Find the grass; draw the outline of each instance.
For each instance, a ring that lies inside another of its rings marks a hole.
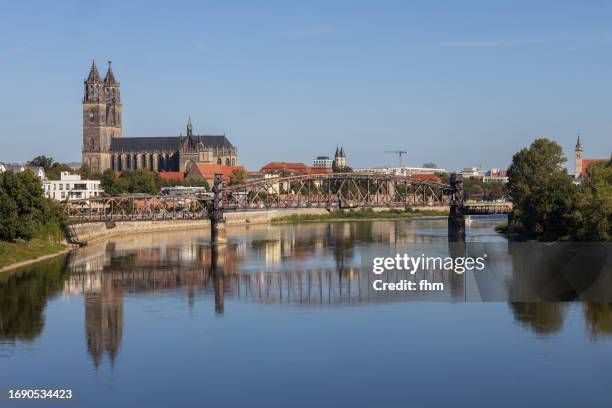
[[[0,242],[0,268],[13,264],[37,258],[46,255],[56,253],[66,248],[66,246],[58,242],[36,239],[32,239],[31,241],[23,242]]]
[[[317,221],[348,220],[373,219],[389,219],[412,218],[431,216],[447,216],[448,212],[437,210],[417,210],[395,209],[376,212],[371,209],[359,209],[355,210],[339,210],[323,214],[298,214],[282,217],[274,218],[271,222],[278,223],[291,223]]]
[[[508,222],[506,221],[505,221],[498,223],[495,227],[495,231],[502,234],[507,234],[509,231]]]

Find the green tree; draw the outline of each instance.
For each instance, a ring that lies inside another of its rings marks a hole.
[[[38,237],[46,239],[52,238],[56,239],[60,238],[66,223],[65,215],[58,203],[45,197],[40,179],[31,171],[19,172],[21,173],[7,172],[0,174],[0,240],[13,241],[18,238],[28,240],[34,237]]]
[[[113,195],[117,195],[125,192],[126,191],[123,184],[119,180],[116,176],[116,173],[111,169],[107,169],[102,173],[100,181],[101,181],[100,185],[106,194]]]
[[[560,239],[571,233],[573,224],[572,215],[576,207],[576,188],[572,179],[562,167],[565,160],[560,146],[556,143],[547,139],[537,139],[531,145],[515,154],[508,170],[509,181],[508,186],[513,202],[513,209],[510,217],[511,221],[510,225],[512,229],[527,238],[535,238],[547,241]]]
[[[434,174],[440,178],[442,183],[448,184],[449,182],[449,174],[444,172],[437,172]]]
[[[578,209],[575,213],[575,238],[581,241],[608,241],[612,240],[612,158],[608,162],[595,164],[588,167],[584,179],[577,195],[577,205]]]
[[[245,184],[247,181],[247,174],[245,170],[243,169],[235,169],[237,170],[233,170],[231,176],[230,175],[229,185],[236,185]]]
[[[159,192],[158,183],[158,174],[147,169],[136,169],[122,172],[120,179],[124,190],[129,193],[157,194]]]
[[[92,172],[89,167],[90,166],[84,165],[83,165],[79,168],[78,172],[81,177],[82,180],[101,180],[102,175],[101,174],[96,172]]]
[[[438,167],[437,166],[436,164],[432,162],[427,162],[429,163],[425,163],[421,166],[424,168],[430,168],[434,169]]]
[[[54,166],[52,165],[56,164],[56,163],[52,157],[48,157],[43,155],[39,155],[31,160],[29,163],[29,165],[37,167],[43,167],[46,173],[47,172]]]
[[[72,168],[66,164],[56,162],[56,163],[53,164],[49,170],[46,170],[46,175],[49,180],[59,180],[60,178],[60,173],[65,172],[71,173],[72,174],[74,172]]]

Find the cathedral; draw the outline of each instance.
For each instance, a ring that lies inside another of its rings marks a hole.
[[[188,120],[185,135],[161,137],[122,137],[122,108],[119,82],[115,78],[109,61],[108,70],[103,80],[100,76],[94,60],[87,78],[84,82],[83,115],[83,135],[82,156],[83,164],[95,172],[102,172],[108,169],[119,171],[144,168],[159,172],[184,172],[197,163],[203,163],[233,166],[237,164],[238,155],[237,150],[224,135],[194,135],[191,119]]]

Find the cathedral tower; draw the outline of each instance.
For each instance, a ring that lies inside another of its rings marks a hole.
[[[88,77],[84,82],[83,115],[83,147],[82,156],[83,164],[96,172],[101,171],[111,166],[109,150],[112,138],[121,137],[122,132],[121,123],[121,105],[119,84],[114,77],[110,61],[106,76],[103,81],[98,72],[95,60],[92,64]]]
[[[578,179],[581,175],[583,168],[583,148],[580,141],[580,135],[578,135],[577,143],[575,147],[575,166],[574,177]]]

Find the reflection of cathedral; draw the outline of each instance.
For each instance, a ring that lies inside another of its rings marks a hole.
[[[84,293],[85,303],[85,321],[88,350],[92,358],[97,369],[100,365],[104,353],[107,353],[112,366],[116,358],[122,340],[123,324],[123,299],[121,289],[117,288],[113,288],[112,283],[109,279],[104,279],[104,275],[101,275],[102,283],[99,290]]]

